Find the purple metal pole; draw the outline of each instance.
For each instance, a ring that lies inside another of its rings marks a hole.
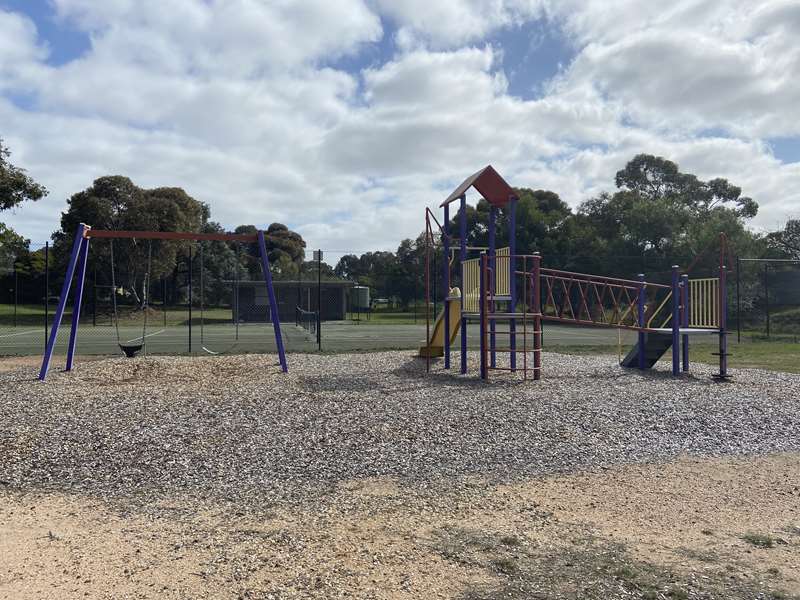
[[[71,371],[73,366],[77,338],[84,286],[89,244],[89,238],[83,238],[82,241],[77,264],[78,269],[76,281],[75,294],[67,354],[65,371]]]
[[[724,380],[727,376],[727,288],[726,284],[727,278],[727,268],[724,264],[720,266],[719,283],[719,301],[720,305],[719,314],[719,359],[720,369],[719,378]]]
[[[682,316],[681,323],[682,327],[687,328],[689,327],[690,302],[689,293],[689,283],[688,274],[681,275],[682,299]],[[682,337],[682,368],[683,372],[689,372],[689,335],[685,333]]]
[[[645,316],[645,295],[646,287],[644,274],[639,274],[638,278],[640,282],[637,301],[638,309],[638,325],[640,328],[644,328],[646,323]],[[641,371],[645,369],[645,354],[646,334],[640,329],[638,336],[638,367]]]
[[[460,199],[460,252],[461,274],[461,341],[461,359],[460,370],[461,374],[467,374],[467,322],[464,316],[464,300],[466,291],[464,287],[463,265],[467,258],[467,244],[466,237],[467,233],[466,210],[466,198],[463,194]]]
[[[43,381],[46,377],[48,371],[61,321],[64,313],[73,275],[82,243],[84,234],[87,228],[86,224],[80,223],[76,232],[71,255],[67,266],[67,270],[61,293],[48,340],[38,378]]]
[[[493,301],[496,283],[496,225],[497,209],[493,204],[490,208],[489,219],[488,244],[489,247],[487,260],[487,264],[492,274],[490,278],[488,292]],[[492,318],[489,323],[490,336],[489,337],[489,343],[490,363],[492,368],[496,367],[496,321]],[[491,306],[488,308],[493,311],[495,309]]]
[[[257,235],[262,267],[266,284],[270,306],[270,313],[273,326],[278,354],[281,367],[283,372],[287,372],[288,369],[280,326],[280,319],[278,307],[272,281],[270,265],[266,248],[264,233],[262,230],[258,230]]]
[[[509,262],[510,312],[514,313],[516,309],[516,270],[515,266],[516,244],[516,213],[517,199],[513,196],[509,201],[509,244],[510,252]],[[513,372],[516,368],[516,320],[512,317],[509,322],[510,340],[510,367]]]
[[[445,205],[444,209],[443,238],[444,257],[442,279],[443,283],[442,288],[443,292],[444,326],[443,351],[444,349],[444,369],[450,369],[450,317],[449,312],[450,300],[449,302],[450,290],[449,271],[450,267],[449,262],[450,255],[449,234],[449,205]]]
[[[485,380],[488,378],[487,357],[487,323],[486,276],[488,262],[486,253],[482,253],[480,258],[479,281],[479,303],[480,325],[480,377]]]
[[[672,375],[677,376],[680,372],[680,354],[679,350],[680,338],[680,294],[678,266],[673,264],[672,271],[672,316],[671,320],[672,326]]]

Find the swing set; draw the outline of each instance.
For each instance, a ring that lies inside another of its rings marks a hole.
[[[149,299],[150,276],[152,264],[152,240],[169,240],[214,241],[256,243],[269,301],[269,316],[272,324],[281,370],[286,373],[288,369],[280,326],[279,315],[272,279],[264,232],[260,230],[253,234],[201,233],[187,232],[130,231],[96,230],[81,222],[77,229],[66,273],[38,378],[43,381],[47,375],[72,284],[72,279],[77,276],[65,371],[72,371],[84,288],[89,245],[91,238],[110,239],[111,281],[115,328],[118,346],[127,357],[133,358],[141,352],[146,354],[147,335],[147,318]],[[148,240],[148,256],[142,291],[143,324],[141,337],[123,342],[120,336],[116,280],[114,266],[114,239]],[[209,354],[220,354],[206,347],[204,335],[205,307],[203,287],[204,254],[202,243],[200,247],[201,285],[200,308],[201,312],[201,348]],[[234,302],[238,302],[238,261],[234,293]],[[238,329],[238,305],[235,311]]]

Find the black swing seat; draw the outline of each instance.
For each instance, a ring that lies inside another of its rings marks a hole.
[[[143,349],[143,344],[135,345],[127,345],[119,344],[119,348],[123,351],[127,358],[133,358]]]

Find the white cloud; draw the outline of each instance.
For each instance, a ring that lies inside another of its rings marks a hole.
[[[800,48],[795,41],[800,32],[800,4],[793,2],[720,1],[712,3],[696,0],[679,2],[670,10],[663,10],[661,5],[636,2],[595,2],[557,5],[567,30],[583,50],[552,89],[567,89],[575,85],[592,85],[611,101],[622,104],[632,119],[642,126],[697,132],[718,128],[743,136],[800,135],[800,81],[791,74],[800,72]]]
[[[578,2],[419,0],[266,1],[260,0],[210,1],[54,0],[59,18],[91,34],[91,49],[83,56],[57,68],[46,63],[48,50],[27,18],[0,10],[0,133],[14,152],[14,160],[51,189],[51,196],[2,219],[36,240],[43,240],[55,229],[66,198],[104,174],[126,174],[141,186],[176,185],[211,205],[213,218],[225,224],[285,222],[297,228],[313,247],[355,250],[396,247],[401,238],[415,236],[423,228],[423,206],[437,204],[464,176],[491,162],[513,185],[552,189],[573,205],[613,185],[613,174],[638,152],[661,153],[703,178],[725,176],[762,204],[757,224],[771,228],[788,215],[800,213],[800,164],[780,164],[762,137],[799,134],[797,83],[799,16],[796,3],[680,2],[669,10],[636,2]],[[576,59],[533,101],[510,96],[500,57],[505,48],[485,42],[487,34],[544,15],[562,26],[578,51]],[[380,18],[398,25],[394,40],[402,40],[391,59],[357,74],[325,66],[386,34]],[[8,100],[20,92],[32,96],[32,106],[23,110]],[[729,132],[729,136],[707,134],[711,128]]]
[[[435,2],[427,0],[376,0],[379,9],[399,26],[398,36],[404,47],[413,47],[420,43],[426,43],[436,48],[447,48],[481,39],[502,27],[518,24],[537,18],[543,14],[542,2],[537,0],[442,0]]]

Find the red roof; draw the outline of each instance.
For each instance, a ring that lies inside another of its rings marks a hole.
[[[470,187],[474,187],[489,203],[495,206],[501,207],[506,205],[512,197],[516,197],[514,190],[499,174],[491,165],[489,165],[464,180],[450,195],[440,206],[442,207],[460,198]]]

